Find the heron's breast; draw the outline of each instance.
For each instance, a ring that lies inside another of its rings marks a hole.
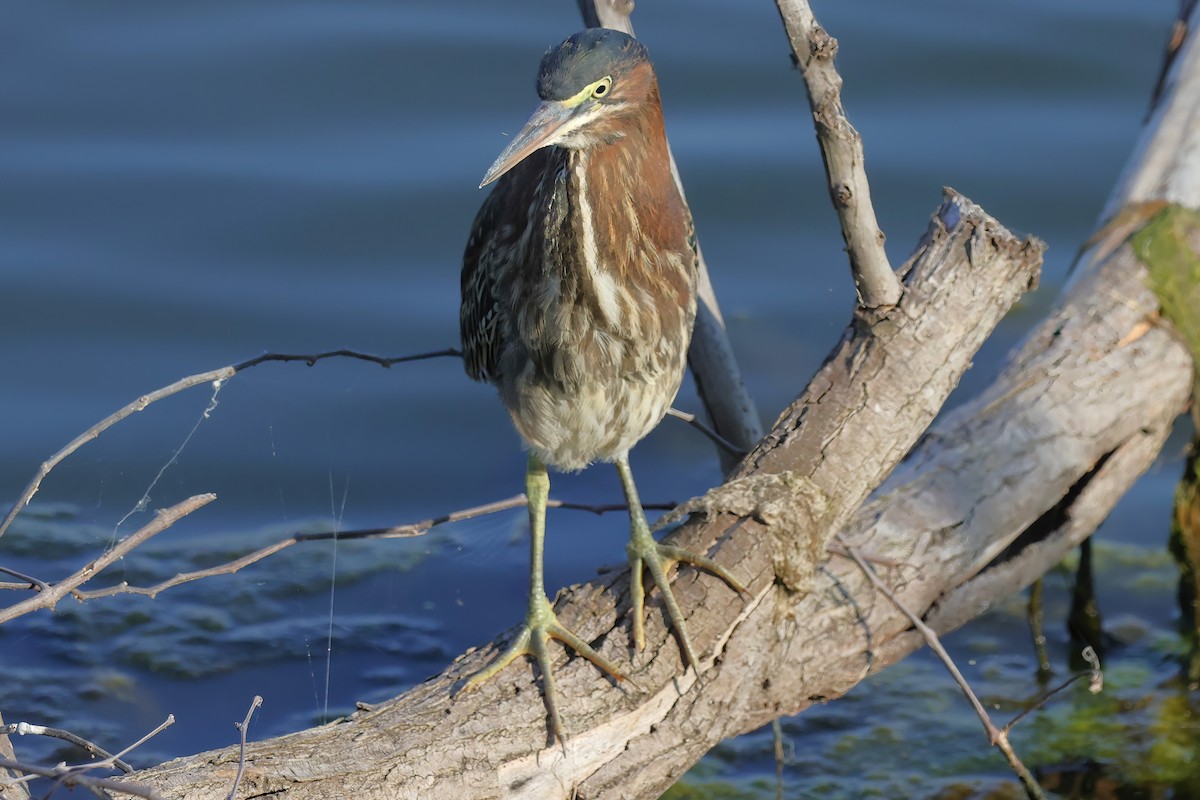
[[[671,361],[653,369],[634,373],[603,369],[587,373],[578,380],[563,382],[543,379],[530,361],[518,380],[501,386],[501,395],[518,431],[529,446],[545,463],[563,470],[581,469],[594,461],[610,461],[627,452],[660,422],[673,401],[682,379],[686,353],[680,353]]]

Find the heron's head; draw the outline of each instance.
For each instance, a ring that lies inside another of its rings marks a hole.
[[[592,28],[574,35],[546,53],[539,68],[537,90],[541,101],[525,124],[484,175],[481,187],[496,180],[537,149],[553,145],[582,149],[621,138],[636,125],[638,116],[657,104],[656,79],[645,47],[632,37],[618,31],[602,28]]]

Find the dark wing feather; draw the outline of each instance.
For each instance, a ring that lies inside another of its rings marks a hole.
[[[525,221],[513,219],[515,207],[524,208],[526,204],[516,197],[511,173],[501,178],[485,200],[475,218],[464,254],[461,284],[460,328],[465,369],[470,378],[479,381],[496,381],[498,377],[498,364],[502,347],[502,320],[503,307],[500,297],[517,242],[525,227]]]
[[[524,260],[530,257],[529,248],[540,253],[540,228],[522,249],[521,240],[529,224],[528,211],[540,191],[542,175],[547,163],[547,148],[533,153],[499,180],[476,215],[464,254],[461,284],[460,328],[466,373],[474,380],[495,382],[500,379],[498,369],[507,327],[501,316],[507,312],[506,297],[515,290],[512,284],[514,273],[525,268]]]

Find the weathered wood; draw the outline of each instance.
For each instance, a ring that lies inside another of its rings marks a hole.
[[[681,545],[703,552],[710,549],[750,587],[751,598],[743,601],[714,579],[685,570],[674,586],[701,656],[702,679],[681,671],[679,652],[657,609],[647,622],[648,650],[635,656],[628,672],[640,688],[616,688],[580,658],[558,667],[557,675],[569,740],[564,749],[546,748],[545,713],[531,667],[515,666],[476,693],[452,696],[456,682],[492,656],[502,641],[461,659],[444,673],[392,701],[339,723],[250,745],[244,783],[251,797],[270,792],[296,798],[473,797],[652,797],[720,740],[801,708],[815,695],[834,696],[860,680],[867,662],[862,635],[831,635],[839,626],[859,624],[844,598],[831,603],[824,573],[813,574],[828,541],[916,441],[1000,318],[1035,278],[1042,254],[1038,243],[1016,239],[967,200],[950,193],[905,275],[906,293],[891,319],[874,327],[853,323],[802,398],[787,412],[734,480],[689,506],[693,516],[674,536]],[[561,619],[619,663],[629,664],[626,573],[564,591],[556,606]],[[230,748],[175,761],[132,777],[173,798],[211,797],[232,780],[238,753]]]
[[[1125,206],[1157,200],[1180,205],[1195,210],[1200,209],[1200,109],[1200,15],[1200,6],[1193,0],[1184,7],[1177,29],[1182,38],[1175,48],[1168,52],[1162,81],[1156,93],[1154,106],[1121,176],[1101,215],[1102,220],[1111,219]]]
[[[13,780],[17,775],[5,768],[0,768],[0,800],[29,800],[30,796],[25,784]],[[5,725],[2,714],[0,714],[0,757],[15,762],[17,759],[10,740],[7,734],[3,732]]]
[[[886,310],[899,300],[900,288],[884,249],[884,235],[878,225],[869,189],[862,138],[848,120],[841,99],[842,80],[833,64],[839,43],[818,24],[807,0],[776,0],[776,4],[808,95],[825,168],[830,198],[840,223],[854,281],[860,302],[865,308]]]

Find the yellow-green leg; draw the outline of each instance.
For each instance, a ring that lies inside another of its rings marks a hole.
[[[639,649],[645,648],[643,567],[649,571],[653,581],[660,591],[669,617],[678,637],[686,663],[693,668],[698,668],[698,660],[686,628],[685,619],[672,593],[667,576],[670,567],[679,562],[686,562],[715,574],[740,593],[746,593],[744,586],[722,566],[711,559],[675,546],[658,543],[653,539],[641,505],[628,461],[628,454],[623,454],[615,462],[627,501],[631,524],[631,533],[627,551],[631,571],[632,627],[635,646]]]
[[[601,656],[587,643],[559,623],[544,590],[543,555],[546,510],[549,488],[549,481],[545,466],[530,453],[526,476],[526,491],[530,521],[531,546],[529,604],[523,628],[509,648],[487,667],[471,676],[463,686],[462,691],[473,690],[496,675],[512,662],[525,655],[533,655],[541,671],[545,704],[550,718],[552,735],[560,741],[565,741],[552,672],[552,663],[547,646],[549,638],[558,639],[599,668],[619,680],[624,680],[625,676],[609,661]]]

